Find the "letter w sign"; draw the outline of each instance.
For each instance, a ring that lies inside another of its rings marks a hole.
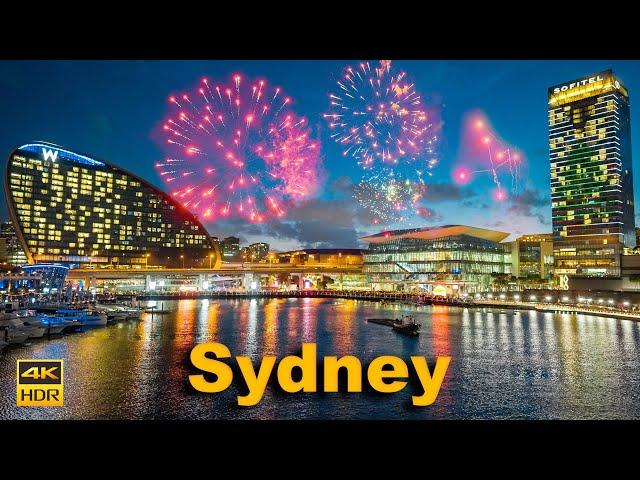
[[[42,148],[42,150],[43,156],[45,161],[48,160],[55,162],[57,158],[58,152],[57,150]]]

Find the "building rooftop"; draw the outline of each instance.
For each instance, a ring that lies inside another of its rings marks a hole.
[[[397,230],[384,231],[379,233],[361,238],[362,241],[370,243],[382,243],[401,238],[430,239],[461,235],[466,235],[482,239],[496,242],[500,242],[509,236],[509,233],[481,228],[462,225],[444,225],[442,226],[426,227],[420,228]]]

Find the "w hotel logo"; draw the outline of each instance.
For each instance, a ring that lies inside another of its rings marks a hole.
[[[17,396],[16,400],[17,406],[35,407],[38,406],[63,406],[63,360],[17,360]]]
[[[43,157],[45,161],[50,160],[53,162],[57,161],[58,152],[57,150],[42,148],[42,151]]]

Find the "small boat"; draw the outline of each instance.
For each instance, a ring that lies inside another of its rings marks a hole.
[[[374,318],[367,319],[367,322],[388,326],[392,327],[394,331],[405,335],[412,336],[416,336],[419,334],[420,324],[415,322],[413,318],[409,316],[404,316],[400,319]]]
[[[15,312],[11,313],[5,313],[0,321],[0,327],[5,327],[9,329],[9,331],[14,330],[20,331],[26,334],[28,338],[42,338],[45,332],[45,327],[38,321],[37,317],[26,314],[19,315]]]
[[[134,307],[118,306],[118,308],[123,314],[127,320],[139,320],[141,315],[144,311],[140,308]]]
[[[126,312],[124,312],[118,309],[110,308],[112,309],[104,309],[107,316],[108,322],[111,323],[126,320],[127,316]]]
[[[7,342],[10,344],[21,344],[25,342],[29,337],[28,333],[20,330],[10,328],[8,331]]]
[[[108,321],[107,313],[99,310],[81,309],[59,309],[56,314],[66,320],[74,320],[78,322],[83,326],[106,326]]]
[[[104,311],[107,315],[109,323],[116,321],[128,320],[135,319],[139,319],[141,314],[143,311],[141,308],[124,306],[125,305],[96,304],[95,307],[99,309]]]
[[[19,328],[29,334],[29,338],[42,338],[46,331],[46,326],[40,322],[36,319],[37,320],[27,320],[23,321],[21,326]]]
[[[367,322],[393,327],[395,325],[399,323],[398,319],[376,318],[369,318],[368,317]]]
[[[170,313],[172,311],[170,310],[164,309],[160,309],[154,306],[150,306],[143,310],[144,313],[164,314]]]
[[[419,335],[420,324],[416,322],[412,317],[406,316],[408,317],[403,317],[400,323],[393,326],[393,330],[399,333],[409,336],[415,336]]]
[[[64,320],[63,318],[50,315],[41,315],[38,317],[40,322],[45,328],[45,335],[53,335],[62,334],[63,332],[74,324],[72,321]]]

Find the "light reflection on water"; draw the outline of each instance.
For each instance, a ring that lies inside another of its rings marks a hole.
[[[591,316],[494,309],[461,309],[442,306],[420,307],[338,299],[254,299],[250,300],[186,300],[163,303],[173,313],[146,315],[141,322],[127,322],[62,338],[32,342],[29,346],[11,349],[0,358],[0,418],[189,418],[329,419],[334,418],[564,418],[640,418],[640,323]],[[352,394],[283,394],[269,388],[259,406],[248,408],[236,407],[237,386],[233,385],[224,393],[213,395],[197,394],[188,386],[188,356],[193,345],[213,340],[228,345],[233,355],[249,355],[256,364],[262,355],[271,354],[281,356],[298,352],[302,342],[317,342],[319,355],[356,355],[365,364],[378,355],[397,355],[407,360],[412,355],[425,355],[430,362],[438,355],[448,355],[453,358],[437,402],[429,408],[410,407],[411,389],[390,395]],[[65,406],[61,408],[19,408],[15,406],[15,360],[19,358],[65,358]],[[395,317],[411,313],[423,324],[419,338],[406,338],[383,326],[365,323],[366,317]]]

